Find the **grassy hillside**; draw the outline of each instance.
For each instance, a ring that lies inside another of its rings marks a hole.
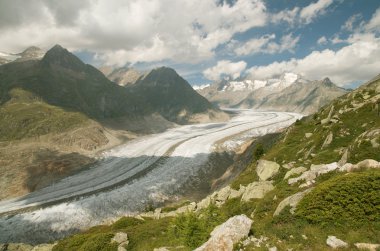
[[[84,125],[89,122],[89,118],[83,114],[78,112],[68,111],[58,107],[52,106],[42,101],[40,98],[29,92],[16,88],[10,91],[11,99],[6,103],[0,107],[0,141],[5,141],[18,140],[24,138],[36,137],[50,133],[61,133],[74,128]]]

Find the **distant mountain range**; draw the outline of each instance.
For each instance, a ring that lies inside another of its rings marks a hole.
[[[247,108],[259,110],[263,110],[288,111],[309,114],[314,112],[335,98],[344,94],[348,91],[333,84],[328,78],[318,81],[312,81],[306,80],[294,73],[285,73],[277,79],[257,80],[246,79],[239,81],[230,81],[224,80],[211,84],[193,88],[213,103],[222,107]]]

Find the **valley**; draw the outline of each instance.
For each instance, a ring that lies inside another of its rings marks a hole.
[[[226,123],[212,123],[182,126],[171,129],[165,132],[142,137],[104,153],[98,164],[73,176],[68,177],[52,185],[20,198],[0,202],[0,211],[3,216],[0,221],[1,234],[0,242],[45,242],[53,240],[103,222],[113,218],[143,210],[150,205],[162,205],[167,201],[177,200],[180,194],[199,192],[191,191],[183,191],[183,187],[192,179],[203,179],[210,180],[210,174],[213,170],[206,163],[216,147],[214,143],[218,141],[226,152],[235,150],[230,146],[236,135],[240,143],[244,143],[241,138],[248,140],[255,137],[278,131],[288,126],[301,117],[298,113],[254,112],[250,110],[235,110],[236,116]],[[27,236],[27,232],[34,232],[33,237]],[[14,212],[31,211],[15,215]],[[198,175],[202,171],[207,175]],[[228,141],[222,141],[228,137]]]

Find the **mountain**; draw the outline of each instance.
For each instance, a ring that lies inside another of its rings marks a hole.
[[[148,103],[157,112],[168,120],[181,124],[189,123],[200,121],[204,122],[218,120],[226,120],[228,116],[213,105],[205,98],[199,94],[191,87],[189,83],[176,73],[173,69],[165,67],[159,67],[161,68],[154,69],[142,76],[132,85],[128,85],[127,89],[132,91],[136,95],[143,97],[144,101]]]
[[[284,73],[279,79],[255,80],[229,81],[225,80],[213,84],[209,86],[198,90],[200,94],[207,98],[212,102],[223,107],[247,108],[251,109],[299,112],[306,114],[311,114],[330,101],[335,98],[346,93],[346,90],[340,88],[335,85],[328,79],[320,81],[309,81],[302,78],[298,75],[291,73]]]
[[[156,208],[133,217],[123,217],[109,225],[101,225],[59,241],[54,250],[80,249],[89,246],[93,249],[120,247],[130,250],[178,249],[189,250],[240,250],[363,250],[379,250],[380,212],[379,208],[380,170],[380,75],[357,89],[333,100],[318,110],[315,114],[302,118],[281,133],[256,140],[246,151],[246,168],[229,184],[198,202],[182,201],[163,208]],[[128,236],[130,242],[124,241],[114,242],[115,237]],[[324,84],[331,85],[330,80],[324,79]],[[96,243],[92,240],[105,236]]]
[[[235,106],[245,108],[251,108],[259,110],[268,110],[283,111],[296,112],[306,114],[311,114],[332,100],[346,93],[346,90],[340,88],[335,85],[327,78],[320,81],[313,81],[309,82],[303,81],[298,81],[278,91],[271,88],[269,91],[264,89],[252,92],[242,101]],[[270,90],[274,90],[272,94]]]
[[[31,46],[24,50],[23,52],[15,54],[9,53],[0,52],[0,65],[11,62],[15,61],[17,62],[31,60],[36,60],[40,59],[44,56],[45,52],[39,48],[34,46]]]
[[[274,92],[279,92],[285,88],[291,85],[297,81],[303,81],[298,75],[291,73],[285,73],[279,79],[255,80],[245,79],[232,81],[228,80],[223,80],[204,87],[197,90],[199,93],[215,104],[224,107],[235,107],[251,94],[258,91],[262,95],[268,95]]]
[[[199,121],[212,121],[229,117],[212,105],[204,98],[195,92],[174,70],[166,68],[154,70],[139,79],[139,83],[130,88],[123,87],[111,81],[93,66],[83,63],[79,58],[57,44],[47,52],[42,59],[28,60],[40,54],[38,49],[30,48],[23,52],[20,59],[0,66],[0,161],[3,175],[0,176],[0,189],[7,192],[0,194],[0,199],[8,198],[24,194],[39,189],[73,173],[96,161],[94,157],[100,151],[113,147],[141,134],[160,132],[179,123],[193,123]]]
[[[142,74],[138,71],[132,68],[124,67],[114,69],[110,67],[102,67],[98,69],[107,77],[107,78],[116,83],[122,86],[133,84],[137,81]]]

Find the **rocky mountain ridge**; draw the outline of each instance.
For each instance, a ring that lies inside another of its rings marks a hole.
[[[0,65],[12,62],[18,62],[32,60],[38,60],[42,58],[46,52],[35,46],[31,46],[24,50],[23,52],[14,54],[12,53],[0,52]]]
[[[320,81],[309,81],[294,73],[284,73],[279,79],[257,80],[228,81],[224,80],[201,89],[196,90],[202,95],[209,99],[212,102],[222,107],[244,108],[267,111],[269,110],[278,111],[282,111],[297,112],[305,114],[311,114],[330,101],[335,98],[347,92],[345,90],[334,85],[328,78]]]

